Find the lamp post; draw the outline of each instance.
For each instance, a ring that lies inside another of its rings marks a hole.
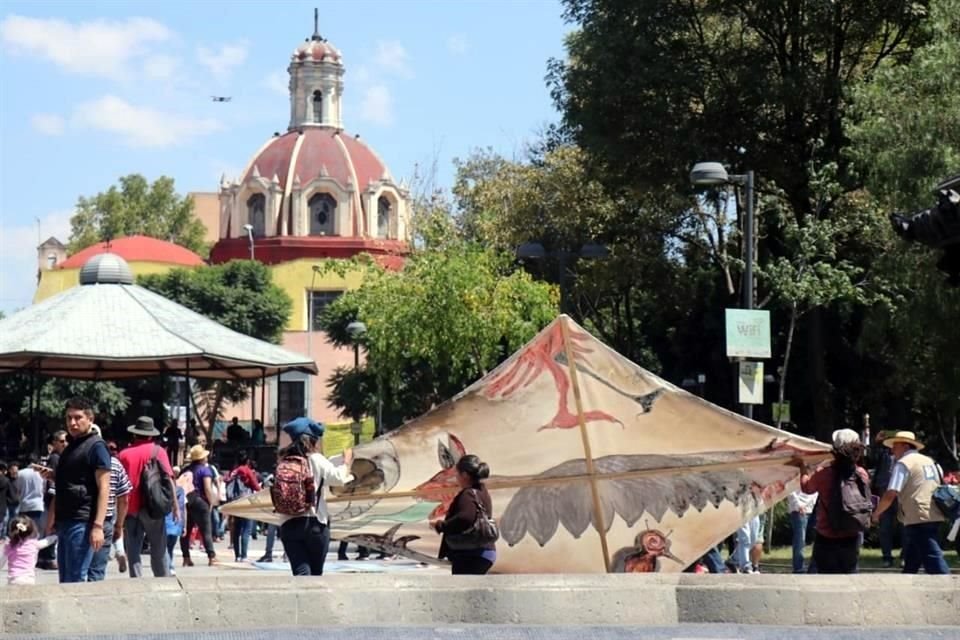
[[[744,245],[744,261],[745,265],[743,278],[742,307],[749,310],[754,308],[754,289],[755,285],[754,272],[754,173],[751,169],[744,174],[730,175],[721,163],[715,162],[702,162],[695,164],[690,174],[691,183],[696,186],[744,185],[745,189],[746,209],[743,227]],[[753,416],[753,405],[745,404],[743,408],[743,414],[751,420]]]
[[[253,225],[248,223],[243,227],[247,233],[249,244],[250,259],[251,261],[255,260],[254,239],[253,233],[254,229]]]
[[[563,249],[547,250],[540,242],[527,242],[520,245],[515,252],[518,259],[525,260],[542,260],[546,258],[555,258],[558,262],[560,295],[561,293],[560,307],[561,313],[569,313],[569,273],[568,266],[569,262],[579,259],[585,259],[589,260],[605,258],[609,256],[609,250],[605,245],[590,241],[582,245],[574,251]]]
[[[366,333],[367,329],[365,323],[358,321],[353,321],[347,327],[347,331],[353,340],[354,352],[355,375],[359,373],[359,341]],[[356,413],[353,415],[354,421],[351,428],[354,438],[354,444],[355,446],[360,444],[361,427],[360,422],[360,415]]]

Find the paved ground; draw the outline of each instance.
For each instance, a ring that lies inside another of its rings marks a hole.
[[[583,640],[696,640],[778,640],[784,638],[794,640],[956,640],[959,634],[956,628],[847,628],[747,626],[724,625],[681,625],[670,627],[596,627],[475,626],[447,627],[370,627],[294,629],[270,629],[197,633],[173,633],[159,634],[82,636],[91,640],[366,640]],[[12,639],[49,640],[76,636],[10,636],[5,637]]]
[[[265,549],[265,538],[261,535],[258,540],[251,540],[247,556],[253,562],[239,563],[234,562],[233,550],[228,549],[227,541],[215,544],[220,566],[209,567],[205,553],[201,550],[191,550],[191,557],[195,563],[195,567],[182,567],[182,559],[178,546],[174,553],[175,572],[180,576],[214,577],[235,575],[239,572],[290,572],[290,565],[282,561],[282,546],[278,539],[275,545],[274,563],[260,563],[254,562],[263,556]],[[407,572],[447,574],[449,570],[440,566],[424,565],[405,559],[379,561],[374,559],[355,561],[356,551],[352,545],[347,556],[352,559],[344,563],[337,560],[336,551],[339,543],[333,542],[325,567],[325,573],[333,574],[344,573],[394,573]],[[56,584],[59,579],[56,571],[38,571],[38,584]],[[129,579],[129,575],[119,573],[116,561],[112,560],[108,563],[107,580]],[[149,568],[149,557],[144,556],[143,560],[147,574],[151,576]]]

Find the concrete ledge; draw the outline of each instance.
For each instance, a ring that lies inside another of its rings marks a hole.
[[[704,623],[881,627],[909,625],[960,626],[960,576],[803,576],[781,575],[722,576],[698,575],[522,575],[473,577],[425,575],[345,575],[309,578],[258,574],[225,578],[143,579],[87,584],[5,588],[0,591],[1,633],[57,633],[66,634],[182,631],[303,626],[476,624],[581,625],[631,625],[652,626]]]

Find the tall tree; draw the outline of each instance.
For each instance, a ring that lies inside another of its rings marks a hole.
[[[228,263],[195,270],[175,269],[163,274],[144,275],[138,278],[139,284],[238,332],[269,342],[279,343],[292,309],[292,302],[284,290],[272,282],[270,271],[260,262],[235,260]],[[199,401],[204,427],[209,437],[215,421],[222,418],[224,401],[237,402],[245,400],[249,395],[250,383],[233,381],[198,381]]]
[[[111,186],[108,190],[91,197],[79,197],[75,213],[71,220],[71,234],[68,246],[71,254],[106,239],[140,234],[176,243],[202,255],[206,255],[208,248],[204,242],[205,226],[195,217],[192,198],[177,195],[173,179],[165,176],[159,178],[151,184],[141,174],[132,174],[120,178],[119,187]]]

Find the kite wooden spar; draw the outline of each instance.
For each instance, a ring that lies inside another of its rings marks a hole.
[[[456,492],[455,461],[469,452],[489,463],[492,475],[488,482],[502,536],[495,571],[528,572],[681,571],[750,518],[766,510],[797,487],[800,472],[793,462],[799,456],[812,465],[829,457],[828,446],[757,423],[717,407],[662,380],[608,348],[567,317],[562,315],[499,367],[453,399],[387,435],[354,449],[354,482],[328,495],[333,537],[421,560],[435,559],[440,541],[428,522],[443,517]],[[278,523],[266,491],[222,507],[225,514]]]

